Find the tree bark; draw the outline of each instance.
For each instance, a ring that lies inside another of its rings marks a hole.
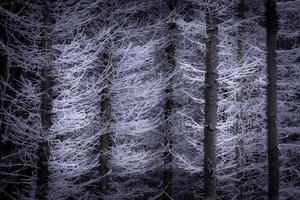
[[[163,196],[163,200],[167,200],[171,199],[172,195],[172,180],[173,176],[172,163],[173,159],[171,151],[173,147],[172,135],[171,130],[172,124],[170,120],[174,107],[173,92],[173,83],[171,78],[170,82],[164,92],[165,92],[164,119],[165,119],[164,136],[164,161],[163,184],[164,192]],[[169,40],[168,44],[166,48],[167,58],[167,67],[166,72],[171,75],[175,69],[175,57],[174,59],[176,49],[176,45],[173,39],[176,29],[176,23],[171,21],[168,25],[168,34],[167,36]],[[170,13],[174,11],[176,7],[177,1],[175,0],[169,0],[168,5]]]
[[[277,121],[277,66],[276,57],[277,39],[278,25],[276,7],[276,0],[266,0],[265,2],[267,42],[266,46],[267,48],[267,74],[268,78],[267,93],[267,130],[268,160],[268,198],[271,200],[277,200],[279,197],[279,157],[278,144]]]
[[[217,69],[218,61],[217,46],[218,42],[217,11],[217,1],[213,0],[207,7],[206,14],[206,30],[207,34],[206,53],[205,63],[206,67],[205,82],[205,116],[204,139],[204,195],[205,199],[216,199],[216,137],[217,131],[216,127],[217,123]]]
[[[100,183],[100,192],[103,194],[107,194],[109,188],[108,187],[109,179],[108,175],[109,171],[108,162],[109,158],[107,154],[109,147],[109,141],[111,118],[111,103],[110,92],[112,76],[112,68],[111,64],[112,64],[110,48],[109,47],[111,42],[110,39],[107,43],[106,50],[103,54],[101,59],[103,64],[103,70],[106,70],[105,76],[104,83],[107,87],[103,89],[101,93],[101,105],[100,103],[101,115],[102,125],[106,131],[100,136],[100,147],[99,170],[99,174],[101,178]],[[111,0],[105,0],[104,4],[105,9],[100,10],[103,12],[104,20],[104,24],[108,29],[110,26],[110,20],[112,8],[112,4]]]
[[[243,135],[242,118],[243,112],[242,108],[243,100],[243,93],[242,95],[243,87],[243,80],[239,77],[237,81],[238,82],[240,87],[236,94],[236,100],[238,105],[239,111],[237,115],[237,119],[235,126],[236,142],[235,153],[238,172],[237,173],[237,177],[238,181],[236,183],[236,187],[239,188],[239,191],[237,199],[242,200],[243,198],[243,180],[241,180],[243,177],[242,169],[243,167],[243,151],[244,153],[243,144]],[[244,50],[243,43],[245,38],[244,35],[244,31],[245,33],[244,27],[241,23],[241,21],[245,19],[245,1],[243,0],[239,0],[237,10],[238,20],[240,21],[240,25],[238,26],[237,45],[238,46],[237,53],[237,61],[240,69],[238,70],[242,70],[242,65],[244,54]]]
[[[111,62],[111,55],[108,53],[104,53],[103,58],[104,62],[103,62],[105,69],[109,68],[106,79],[104,81],[107,86],[106,88],[102,90],[101,96],[102,96],[100,108],[101,109],[102,123],[103,128],[104,126],[105,132],[100,137],[100,158],[99,162],[100,166],[100,175],[101,179],[100,184],[100,189],[101,193],[106,194],[108,191],[108,183],[109,179],[107,175],[109,171],[108,164],[108,157],[107,153],[109,146],[110,122],[111,124],[111,104],[110,91],[112,68],[109,66]]]
[[[49,174],[48,169],[49,145],[46,138],[50,128],[52,126],[51,117],[52,104],[51,71],[50,58],[47,57],[45,61],[46,61],[41,73],[41,108],[40,112],[42,129],[43,134],[41,139],[38,144],[38,150],[37,154],[38,158],[38,167],[36,185],[37,185],[36,198],[39,200],[45,200],[47,195],[48,178]],[[45,52],[47,56],[51,43],[50,35],[51,31],[50,28],[51,24],[50,7],[50,2],[47,0],[43,0],[44,12],[44,26],[45,24],[44,32],[44,36],[43,40],[42,47]]]

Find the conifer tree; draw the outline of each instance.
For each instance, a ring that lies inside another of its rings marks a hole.
[[[216,159],[217,121],[217,77],[218,55],[218,51],[217,46],[218,42],[217,11],[218,6],[217,5],[218,1],[210,1],[210,4],[207,5],[206,12],[206,30],[207,36],[205,62],[206,67],[205,82],[205,113],[204,136],[205,134],[204,143],[204,199],[216,199]]]

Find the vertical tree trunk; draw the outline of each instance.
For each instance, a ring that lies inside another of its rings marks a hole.
[[[206,67],[205,84],[205,116],[204,139],[204,191],[205,199],[216,199],[216,136],[217,132],[216,128],[217,122],[217,69],[218,61],[217,46],[218,42],[217,13],[217,0],[212,0],[208,6],[207,4],[206,17],[206,30],[207,34],[206,53],[205,63]]]
[[[36,198],[39,200],[45,200],[47,191],[48,181],[48,174],[49,176],[48,168],[49,146],[48,142],[46,138],[50,128],[52,124],[51,121],[52,97],[51,90],[52,90],[51,85],[51,73],[50,58],[46,58],[41,74],[41,109],[40,111],[42,127],[42,138],[39,142],[38,147],[38,166],[37,177],[36,186],[37,184]],[[44,32],[44,37],[42,47],[46,54],[48,54],[49,49],[51,45],[50,34],[51,30],[50,28],[51,24],[50,7],[50,2],[47,0],[43,0],[44,12],[44,23],[45,27]]]
[[[111,124],[111,103],[110,92],[112,75],[111,56],[110,50],[109,46],[111,41],[109,40],[105,51],[107,51],[103,53],[102,61],[103,65],[103,70],[107,73],[104,73],[106,76],[103,83],[107,86],[103,89],[101,93],[101,97],[102,97],[100,106],[101,112],[102,125],[106,131],[100,136],[100,148],[99,169],[99,174],[101,178],[100,183],[100,192],[103,194],[107,194],[108,190],[108,185],[109,179],[108,174],[109,170],[108,163],[108,157],[107,153],[109,146],[110,122]],[[103,11],[104,23],[107,28],[111,27],[109,22],[111,14],[112,8],[112,4],[111,0],[107,0],[103,3],[105,4]]]
[[[267,94],[267,126],[268,132],[267,136],[268,154],[268,198],[271,200],[277,200],[279,195],[279,157],[278,145],[277,122],[277,71],[276,52],[278,24],[277,18],[276,7],[276,0],[266,0],[265,4],[266,16],[267,48],[267,73],[268,77]]]
[[[172,161],[173,159],[171,149],[172,151],[173,146],[171,129],[172,125],[170,121],[170,118],[172,114],[174,105],[173,94],[173,89],[172,78],[169,84],[165,90],[165,94],[164,117],[166,122],[164,129],[164,161],[163,184],[164,192],[163,196],[163,200],[167,200],[171,199],[172,195],[172,178],[173,174],[172,165]],[[171,75],[175,69],[175,57],[174,59],[175,54],[176,46],[174,42],[174,36],[176,29],[176,23],[172,22],[168,24],[168,36],[167,36],[169,40],[168,45],[166,49],[167,57],[167,67],[166,72]],[[170,12],[173,12],[175,9],[177,1],[175,0],[169,0],[168,5]]]
[[[241,180],[243,176],[243,174],[241,170],[243,166],[243,133],[242,120],[243,110],[242,112],[243,96],[242,92],[243,90],[243,83],[241,78],[238,78],[237,82],[241,85],[235,97],[238,105],[239,111],[239,112],[237,116],[235,127],[236,141],[235,153],[236,151],[236,159],[238,170],[237,178],[238,180],[236,183],[236,187],[239,188],[239,193],[237,198],[238,200],[242,200],[243,198],[243,180]],[[243,25],[242,26],[241,21],[245,19],[245,1],[243,0],[239,0],[238,4],[237,13],[239,22],[240,20],[240,25],[238,26],[237,45],[238,46],[237,53],[237,61],[240,68],[241,71],[244,54],[244,49],[243,45],[244,39],[244,30],[245,32]]]
[[[111,58],[110,54],[106,52],[103,56],[103,63],[105,68],[109,70],[107,72],[107,76],[105,79],[104,83],[106,84],[106,88],[103,89],[101,95],[102,96],[100,108],[101,109],[102,123],[103,128],[104,127],[105,131],[100,137],[100,158],[99,162],[100,166],[100,175],[101,179],[100,184],[100,189],[101,193],[106,194],[108,190],[108,182],[109,180],[107,175],[109,171],[108,164],[108,160],[107,151],[109,147],[110,121],[111,123],[111,102],[110,93],[111,77],[112,71],[111,66],[109,66],[111,62]]]

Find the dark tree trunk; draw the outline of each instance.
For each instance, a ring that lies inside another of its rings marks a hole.
[[[277,18],[276,7],[276,0],[266,0],[265,4],[266,20],[267,42],[267,74],[268,78],[267,93],[267,126],[268,132],[267,136],[268,154],[268,198],[271,200],[277,200],[279,197],[279,157],[278,144],[277,121],[277,71],[276,52],[278,24]]]
[[[164,192],[163,196],[163,200],[167,200],[171,199],[172,195],[172,177],[173,179],[172,161],[173,159],[171,151],[173,147],[172,135],[171,130],[172,124],[170,120],[174,107],[173,92],[173,83],[171,78],[170,82],[165,90],[165,95],[164,116],[165,120],[164,135],[164,161],[163,184]],[[167,36],[169,40],[168,44],[166,48],[167,58],[167,67],[166,72],[171,75],[175,69],[175,60],[174,55],[175,57],[176,46],[174,40],[173,42],[176,29],[176,23],[172,22],[168,24],[168,34]],[[175,10],[177,2],[176,0],[168,0],[168,6],[171,13]]]
[[[205,63],[206,67],[205,84],[205,116],[204,139],[204,189],[205,199],[216,199],[216,136],[217,132],[216,128],[217,122],[217,69],[218,61],[217,46],[218,42],[217,13],[217,1],[211,1],[210,5],[207,5],[206,16],[206,30],[207,34],[206,53]]]
[[[52,104],[51,71],[50,58],[47,57],[41,73],[41,107],[40,111],[42,130],[42,138],[38,144],[38,150],[37,154],[38,158],[38,165],[37,178],[36,185],[37,183],[36,198],[39,200],[45,200],[47,195],[48,178],[49,174],[48,169],[49,144],[46,138],[50,128],[52,126],[51,117]],[[50,36],[51,31],[50,26],[51,26],[50,3],[48,0],[43,0],[44,12],[44,26],[45,24],[44,33],[44,37],[42,47],[46,54],[47,54],[51,45],[51,41]]]
[[[235,97],[239,107],[239,112],[237,116],[237,121],[235,125],[236,143],[235,151],[236,153],[236,160],[238,172],[237,177],[238,181],[236,183],[236,187],[239,188],[239,193],[237,198],[238,200],[242,200],[243,198],[243,179],[242,181],[243,175],[242,171],[243,165],[243,135],[242,118],[243,112],[242,108],[243,100],[243,93],[242,95],[243,87],[243,80],[239,77],[237,81],[239,83],[240,87],[240,88],[237,92],[236,97]],[[242,65],[244,54],[244,49],[243,45],[245,37],[244,36],[244,25],[242,24],[242,20],[245,20],[245,1],[243,0],[239,0],[237,10],[238,20],[240,21],[240,25],[238,26],[237,45],[238,46],[237,53],[237,61],[240,68],[239,70],[242,70]]]
[[[103,60],[104,68],[109,70],[107,72],[107,76],[105,79],[104,83],[106,84],[106,88],[102,90],[101,95],[101,105],[100,105],[102,120],[102,126],[104,127],[105,131],[100,137],[100,158],[99,162],[100,166],[100,175],[101,179],[100,184],[100,189],[101,193],[106,194],[108,191],[108,183],[109,179],[107,175],[109,171],[108,164],[108,158],[109,160],[107,153],[109,146],[110,122],[111,124],[111,106],[110,89],[112,74],[112,70],[110,65],[111,63],[111,57],[110,53],[105,52],[103,56]]]
[[[105,75],[104,83],[106,87],[101,92],[101,102],[100,107],[101,113],[102,127],[106,130],[100,137],[100,147],[99,170],[99,174],[101,178],[100,183],[100,192],[103,194],[107,194],[109,188],[108,187],[109,179],[108,175],[109,171],[108,163],[109,159],[108,155],[107,155],[110,144],[110,136],[111,114],[111,103],[110,92],[112,76],[112,62],[110,49],[111,41],[109,40],[106,45],[106,49],[101,58],[103,66],[103,70],[106,72]],[[110,20],[112,9],[112,4],[111,0],[107,0],[103,2],[104,4],[104,9],[101,9],[104,19],[103,23],[108,29],[110,26]]]

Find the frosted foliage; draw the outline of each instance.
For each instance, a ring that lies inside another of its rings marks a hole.
[[[111,139],[113,144],[109,152],[110,158],[111,174],[110,172],[111,182],[108,184],[112,191],[103,197],[106,199],[120,199],[139,198],[155,192],[157,187],[152,187],[147,184],[148,175],[157,169],[162,164],[158,161],[159,153],[153,147],[157,144],[159,136],[158,127],[161,122],[161,112],[158,106],[160,103],[164,86],[166,82],[165,76],[156,74],[160,66],[155,63],[156,50],[163,45],[163,40],[157,37],[157,30],[153,23],[162,23],[151,17],[149,8],[157,6],[157,2],[143,1],[141,2],[123,2],[113,7],[114,13],[119,12],[114,19],[109,23],[116,23],[115,20],[127,20],[124,26],[113,30],[117,36],[123,38],[121,41],[112,43],[110,49],[117,48],[117,51],[111,50],[112,57],[110,65],[112,66],[111,84],[110,89],[112,108]],[[138,12],[145,12],[145,19],[138,16]],[[133,20],[137,23],[127,24],[128,20]],[[124,18],[127,14],[128,18]],[[145,27],[142,31],[141,27]]]
[[[9,22],[4,24],[1,17],[2,27],[5,27],[7,37],[10,38],[10,43],[0,42],[0,50],[2,54],[7,55],[6,64],[7,79],[1,78],[1,117],[1,144],[8,145],[9,148],[4,151],[1,150],[0,174],[1,178],[1,185],[0,189],[1,195],[5,195],[9,198],[14,199],[33,199],[35,187],[35,174],[34,170],[37,165],[37,161],[36,152],[38,147],[37,144],[46,135],[42,132],[39,112],[40,102],[40,81],[34,77],[29,78],[26,73],[39,73],[41,63],[44,63],[43,58],[43,51],[36,48],[37,44],[41,41],[37,35],[41,34],[41,24],[39,20],[41,14],[38,5],[33,5],[29,4],[24,6],[24,10],[19,10],[18,13],[9,11],[5,5],[0,6],[0,12],[1,16],[6,16]],[[6,184],[13,185],[18,182],[21,186],[11,189],[15,192],[9,194],[3,190]],[[18,73],[22,68],[22,72],[17,80],[12,81],[13,75]],[[15,35],[21,35],[26,38],[27,45]],[[34,14],[30,15],[25,9],[32,9]],[[28,173],[29,170],[33,170],[32,173]]]
[[[299,114],[300,110],[299,93],[299,78],[300,74],[299,63],[300,53],[299,38],[299,24],[300,14],[299,16],[300,3],[296,1],[279,1],[278,3],[279,27],[278,38],[279,36],[277,56],[278,55],[278,104],[278,119],[279,145],[281,166],[280,167],[281,176],[280,183],[280,199],[296,199],[300,197],[299,183],[300,175],[299,171],[300,167],[299,162],[300,148],[299,144],[300,122]]]
[[[107,37],[108,31],[101,28],[97,34],[91,34],[94,30],[89,29],[101,15],[96,13],[98,1],[82,1],[79,3],[75,3],[69,7],[67,1],[63,7],[63,2],[56,2],[54,5],[56,9],[56,22],[53,28],[53,42],[52,47],[56,53],[53,62],[52,72],[55,83],[53,90],[56,96],[53,102],[53,124],[50,130],[50,155],[48,163],[50,176],[48,198],[51,199],[58,199],[67,198],[71,196],[81,199],[96,198],[97,194],[87,189],[99,181],[96,170],[99,164],[97,151],[99,139],[104,129],[100,123],[99,117],[100,107],[99,103],[101,90],[105,87],[103,80],[106,74],[100,72],[99,60],[98,56],[103,49],[105,43],[103,38]],[[68,30],[76,30],[71,32],[65,31],[66,27],[71,28]]]
[[[239,181],[243,183],[243,194],[245,198],[252,198],[265,195],[267,181],[265,136],[266,132],[265,122],[266,80],[264,47],[261,41],[265,39],[264,28],[257,23],[263,19],[257,19],[251,9],[246,14],[246,20],[239,22],[234,14],[237,5],[230,1],[220,4],[219,14],[222,19],[218,25],[219,37],[218,95],[217,173],[218,196],[222,199],[236,199],[239,189],[235,184]],[[176,92],[180,107],[177,112],[177,116],[174,120],[181,123],[177,123],[176,145],[174,154],[177,160],[175,162],[177,166],[187,172],[202,174],[203,158],[203,148],[204,98],[204,83],[205,65],[204,61],[205,49],[205,14],[201,8],[193,11],[193,17],[188,19],[184,13],[177,21],[180,32],[181,42],[178,49],[178,60],[179,80],[183,83],[176,88]],[[243,166],[238,165],[236,159],[236,147],[240,138],[235,132],[238,116],[241,116],[243,149]],[[237,52],[239,48],[237,42],[238,27],[243,27],[243,57],[238,61]],[[200,184],[196,180],[194,190],[192,185],[188,188],[194,192],[194,198],[201,196],[201,191],[197,190]],[[242,102],[237,102],[237,93],[242,95]],[[200,8],[203,4],[191,1]],[[257,27],[254,31],[252,27]],[[188,179],[190,184],[192,179]],[[244,176],[240,177],[241,172]]]
[[[96,200],[161,199],[166,188],[164,181],[166,169],[172,169],[171,199],[203,199],[203,186],[205,102],[206,51],[207,34],[206,10],[213,2],[217,2],[218,13],[217,122],[216,165],[217,199],[267,199],[268,168],[266,103],[267,99],[266,44],[263,1],[245,1],[246,7],[243,20],[238,15],[238,1],[228,0],[209,1],[187,0],[183,1],[139,0],[44,0],[16,0],[0,2],[0,26],[4,31],[0,35],[1,70],[0,85],[1,96],[0,119],[1,136],[0,179],[0,195],[13,200],[35,200],[40,189],[38,177],[41,156],[40,149],[48,151],[44,171],[47,175],[45,199],[61,199]],[[300,121],[299,83],[300,70],[299,65],[300,57],[299,36],[300,4],[298,0],[277,0],[277,7],[279,25],[277,51],[278,76],[277,80],[278,98],[278,125],[280,158],[280,199],[299,199],[300,159],[299,133]],[[46,128],[42,112],[49,112],[51,124]],[[103,157],[107,158],[107,171],[101,175]],[[107,189],[104,193],[99,187],[107,177]],[[168,110],[166,102],[172,100],[172,108]],[[170,153],[170,161],[166,162],[166,153]],[[108,136],[107,144],[103,141],[103,136]],[[45,107],[47,99],[52,106]],[[171,137],[166,141],[167,133]]]

